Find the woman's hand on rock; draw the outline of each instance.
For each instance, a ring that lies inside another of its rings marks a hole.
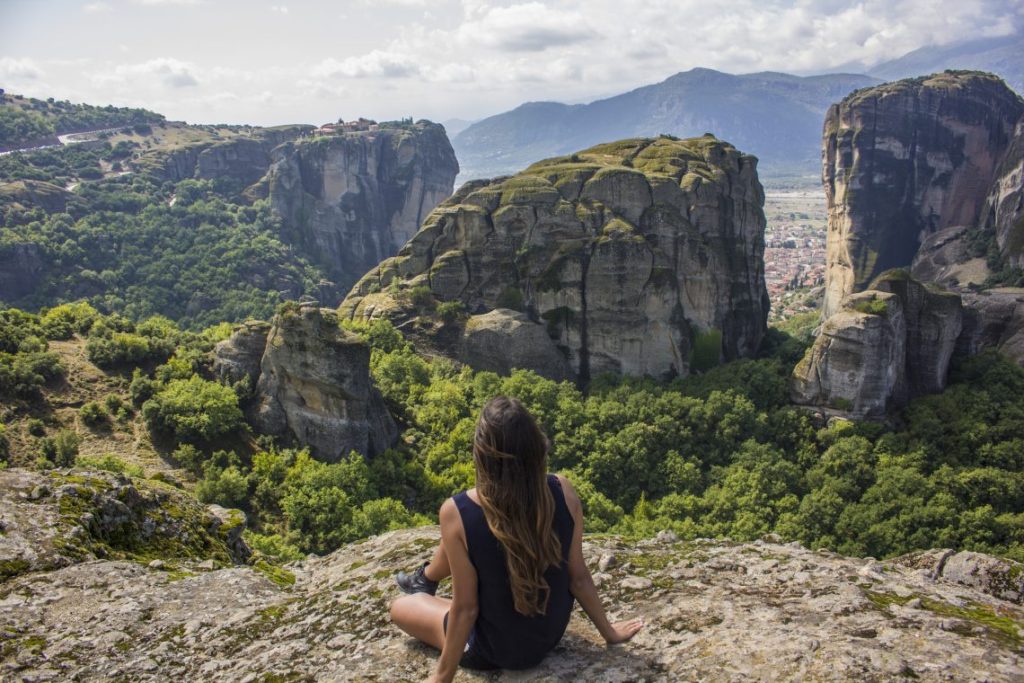
[[[622,643],[628,641],[638,632],[643,628],[644,624],[643,619],[637,618],[613,623],[611,636],[606,638],[607,644],[613,644]]]

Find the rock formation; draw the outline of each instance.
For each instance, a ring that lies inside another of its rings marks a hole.
[[[548,378],[560,381],[570,376],[568,363],[543,326],[533,323],[525,313],[509,309],[499,308],[487,313],[473,316],[466,322],[459,357],[472,367],[507,375],[515,368],[529,368]]]
[[[708,364],[754,354],[765,332],[768,301],[763,275],[763,192],[756,173],[756,159],[711,136],[681,140],[665,136],[608,143],[568,156],[539,162],[514,177],[468,183],[426,218],[421,229],[398,253],[364,276],[341,305],[342,315],[366,318],[385,316],[401,328],[419,317],[424,297],[443,302],[458,302],[474,317],[499,309],[516,309],[525,314],[512,324],[488,324],[488,343],[475,344],[476,327],[492,319],[473,318],[467,333],[446,346],[442,334],[432,340],[441,350],[492,370],[520,363],[553,377],[563,373],[538,331],[543,330],[563,354],[571,377],[584,384],[601,372],[662,378],[688,374],[695,356]],[[529,340],[535,345],[511,353],[512,346]]]
[[[959,226],[976,226],[1002,168],[1017,123],[1024,114],[1024,101],[997,77],[977,72],[949,72],[858,90],[828,111],[824,127],[824,178],[829,214],[824,320],[840,309],[843,296],[861,290],[886,269],[911,266],[922,242],[942,231]],[[993,221],[1006,221],[1014,211],[998,202]],[[1012,186],[1013,169],[1003,169],[1003,177]],[[1012,200],[1009,187],[997,194]]]
[[[16,243],[0,247],[0,301],[12,301],[34,294],[45,279],[47,263],[43,256],[43,250],[39,245],[32,243]]]
[[[917,282],[903,269],[881,274],[866,291],[846,296],[839,310],[825,321],[813,346],[794,370],[791,395],[795,403],[836,409],[856,418],[883,416],[890,409],[902,406],[912,397],[940,391],[945,387],[949,366],[962,326],[962,310],[960,296]]]
[[[263,321],[248,321],[234,329],[230,337],[218,343],[213,350],[213,373],[223,382],[234,384],[241,381],[248,381],[251,388],[256,386],[261,372],[261,363],[266,346],[267,339],[272,325]]]
[[[193,496],[156,481],[129,478],[104,472],[39,472],[13,468],[0,472],[0,581],[24,573],[45,571],[102,558],[150,562],[154,558],[193,558],[197,561],[211,559],[221,566],[248,560],[251,551],[239,537],[245,526],[245,516],[241,511],[201,505]]]
[[[1014,291],[986,294],[941,292],[941,287],[981,286],[992,275],[990,265],[1019,268],[1024,258],[1024,101],[998,78],[985,73],[952,71],[857,91],[830,109],[824,127],[824,179],[829,211],[826,286],[821,335],[793,374],[792,398],[799,403],[851,410],[854,416],[880,416],[888,408],[903,405],[909,397],[943,390],[953,350],[970,353],[994,346],[1024,364],[1024,309],[1018,313]],[[865,298],[850,294],[867,289],[897,294],[905,321],[904,361],[891,357],[886,325],[864,315]],[[886,268],[910,269],[895,275],[879,276]]]
[[[275,147],[312,131],[313,127],[306,124],[257,129],[250,135],[241,135],[225,140],[204,140],[172,147],[164,147],[146,152],[129,163],[134,170],[152,175],[162,181],[178,182],[190,178],[230,181],[238,191],[256,182],[266,174],[272,162],[271,153]]]
[[[995,348],[1024,367],[1024,288],[995,288],[990,290],[974,293],[964,293],[964,322],[963,331],[957,341],[957,352],[967,354],[975,354],[986,348]]]
[[[268,178],[271,206],[282,219],[282,237],[303,249],[345,289],[382,260],[393,255],[414,234],[431,210],[451,194],[459,167],[443,127],[423,120],[413,125],[383,125],[377,130],[308,139],[287,144],[276,150]]]
[[[578,609],[560,645],[538,667],[523,672],[459,673],[456,680],[536,681],[824,681],[967,680],[1018,681],[1024,667],[1021,565],[979,554],[930,551],[881,562],[765,541],[743,544],[713,541],[680,542],[666,532],[660,538],[631,543],[613,536],[584,539],[584,553],[611,618],[644,617],[646,627],[627,645],[608,648]],[[0,585],[0,675],[11,680],[85,679],[100,680],[424,680],[432,670],[438,655],[389,624],[387,605],[399,594],[393,582],[393,572],[415,566],[439,539],[436,527],[393,532],[273,571],[261,565],[215,568],[186,557],[169,558],[160,566],[113,560],[96,561],[14,578]],[[613,556],[617,561],[599,572],[601,556]]]
[[[314,457],[334,463],[354,450],[369,457],[380,453],[393,444],[397,437],[397,428],[369,376],[370,347],[355,335],[341,329],[335,312],[305,304],[297,310],[286,310],[276,316],[266,339],[256,391],[257,405],[255,419],[259,431],[274,435],[292,435],[301,446],[309,446]],[[245,353],[246,363],[237,366],[251,376],[251,355]],[[257,337],[243,328],[232,339]]]
[[[982,217],[982,228],[984,232],[994,236],[998,250],[1010,267],[1024,268],[1024,118],[1017,125],[1013,140],[1006,153],[1000,166],[997,178],[986,201]]]

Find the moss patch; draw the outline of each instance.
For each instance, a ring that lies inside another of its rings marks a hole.
[[[285,569],[273,565],[263,560],[258,560],[253,566],[255,570],[267,577],[271,581],[277,585],[283,587],[289,587],[295,584],[296,578],[293,573]]]

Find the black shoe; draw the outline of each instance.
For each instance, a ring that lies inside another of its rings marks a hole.
[[[428,563],[425,562],[410,575],[401,570],[396,577],[396,581],[399,587],[403,592],[408,594],[421,593],[427,593],[434,596],[438,586],[438,582],[431,581],[426,577],[424,572]]]

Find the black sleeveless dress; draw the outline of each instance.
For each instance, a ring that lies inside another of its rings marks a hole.
[[[467,649],[467,658],[479,664],[481,660],[500,668],[521,669],[536,666],[549,651],[557,645],[567,627],[574,601],[569,589],[568,558],[573,535],[574,521],[567,507],[560,483],[556,476],[548,474],[547,482],[555,501],[554,528],[562,547],[562,565],[550,568],[543,574],[551,591],[545,616],[524,617],[515,610],[503,548],[488,527],[482,508],[463,491],[454,497],[466,534],[469,557],[477,572],[479,613]]]

